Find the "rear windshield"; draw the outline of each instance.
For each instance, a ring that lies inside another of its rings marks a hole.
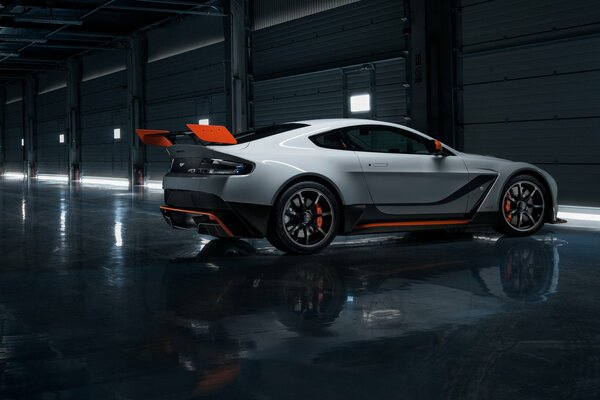
[[[309,126],[310,125],[298,123],[287,123],[260,128],[239,133],[234,135],[236,139],[238,144],[245,143],[282,133],[301,128]]]

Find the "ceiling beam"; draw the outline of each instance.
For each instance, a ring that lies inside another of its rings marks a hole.
[[[104,47],[101,45],[95,44],[97,45],[91,44],[87,45],[79,44],[71,44],[57,43],[51,42],[53,43],[40,44],[36,44],[36,48],[60,49],[68,49],[91,50],[95,49],[102,50],[111,50],[120,51],[124,48]]]
[[[105,8],[108,10],[133,11],[149,12],[166,14],[187,15],[193,15],[216,16],[226,16],[223,12],[219,10],[214,10],[215,7],[209,6],[207,10],[182,9],[164,8],[158,8],[138,6],[127,6],[111,5]],[[200,4],[196,7],[201,7],[204,5]]]
[[[20,42],[29,43],[46,43],[47,41],[46,37],[40,36],[28,36],[18,35],[0,34],[0,41],[9,42],[17,42],[22,43]]]
[[[5,65],[4,63],[0,65],[0,72],[5,71],[27,71],[48,70],[55,70],[59,68],[56,66],[41,66],[43,65],[37,66],[13,66]]]
[[[17,0],[12,3],[19,3],[14,5],[11,9],[18,5],[27,8],[59,9],[80,10],[88,10],[93,8],[93,3],[82,2],[76,1],[72,1],[58,0],[49,2],[48,0]],[[5,8],[1,11],[10,11]]]
[[[14,17],[14,21],[18,23],[30,23],[45,24],[78,26],[82,25],[83,21],[76,19],[67,19],[49,18],[31,17],[23,16],[19,16],[12,14],[10,15]]]

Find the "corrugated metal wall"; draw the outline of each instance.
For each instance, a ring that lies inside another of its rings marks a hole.
[[[555,177],[559,185],[559,200],[561,204],[600,205],[600,164],[598,157],[600,150],[600,93],[597,89],[600,84],[600,36],[591,24],[600,22],[600,8],[597,1],[583,0],[575,3],[567,0],[551,0],[544,2],[544,6],[525,0],[504,0],[483,2],[464,2],[461,10],[464,119],[464,151],[489,154],[514,160],[531,162],[545,169]]]
[[[321,118],[339,118],[351,116],[348,110],[349,95],[369,93],[373,96],[371,113],[356,115],[362,118],[371,118],[404,124],[407,111],[407,101],[405,59],[394,59],[369,64],[339,68],[257,82],[254,87],[255,95],[255,123],[256,127],[291,121]]]
[[[341,6],[357,2],[361,0],[304,0],[300,2],[296,0],[253,0],[253,21],[254,19],[253,29],[257,30],[311,15]]]
[[[253,33],[253,73],[256,80],[304,72],[308,72],[360,63],[399,57],[406,50],[403,32],[404,6],[401,0],[368,0],[340,7],[257,31]]]
[[[81,89],[82,173],[88,176],[109,176],[125,178],[129,176],[129,156],[130,133],[127,127],[128,116],[127,111],[127,88],[126,71],[120,71],[82,82]],[[121,128],[121,140],[113,139],[113,128]]]
[[[37,165],[38,173],[43,174],[68,174],[68,147],[65,128],[66,100],[66,89],[63,88],[38,95],[36,107],[37,137]],[[59,143],[59,134],[65,134],[65,143]]]
[[[5,170],[9,172],[22,172],[23,170],[24,151],[21,145],[21,140],[23,137],[23,101],[17,101],[6,105],[5,108],[6,123],[5,127],[6,131],[6,153]]]
[[[224,51],[223,42],[153,62],[147,65],[146,102],[146,126],[155,129],[178,130],[185,130],[188,123],[196,123],[201,118],[209,118],[211,124],[225,124],[224,68],[223,59]],[[168,169],[170,158],[163,148],[147,146],[147,170],[150,179],[160,179]]]
[[[348,110],[349,96],[360,93],[370,93],[372,97],[372,112],[359,117],[369,117],[403,123],[407,114],[406,68],[404,58],[406,47],[403,31],[404,17],[404,6],[402,1],[370,0],[346,5],[256,31],[253,35],[254,111],[254,123],[257,127],[285,121],[319,118],[336,118],[350,116]]]

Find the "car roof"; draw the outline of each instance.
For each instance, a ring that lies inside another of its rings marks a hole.
[[[305,124],[315,128],[324,127],[328,127],[334,129],[338,128],[365,125],[374,125],[389,126],[403,129],[405,130],[430,139],[431,137],[421,132],[407,126],[395,123],[373,120],[367,119],[345,118],[337,118],[335,119],[319,119],[299,121],[295,121],[296,123]]]

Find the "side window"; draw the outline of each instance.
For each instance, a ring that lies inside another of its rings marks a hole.
[[[384,127],[363,127],[359,128],[353,128],[346,131],[346,135],[353,149],[357,151],[407,154],[430,154],[425,140],[398,129],[391,129]]]
[[[337,130],[316,136],[310,138],[317,146],[330,149],[344,150],[348,150],[349,147],[341,131]]]

